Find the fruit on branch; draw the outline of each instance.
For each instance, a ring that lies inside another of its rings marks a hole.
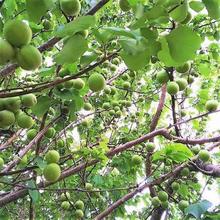
[[[36,129],[30,129],[27,133],[27,139],[29,140],[33,140],[36,136],[38,132]]]
[[[120,63],[120,59],[118,58],[114,58],[112,61],[113,64],[115,65],[119,65]]]
[[[129,80],[129,78],[130,78],[128,74],[123,74],[122,77],[123,80]]]
[[[131,159],[131,160],[134,165],[140,165],[142,163],[142,159],[141,156],[137,155],[133,155]]]
[[[67,201],[63,201],[61,204],[61,208],[65,210],[68,210],[70,207],[70,203]]]
[[[118,92],[117,91],[115,87],[111,87],[111,90],[110,95],[114,95]]]
[[[162,203],[161,201],[161,206],[163,209],[167,209],[169,205],[168,201],[163,201]]]
[[[53,29],[53,23],[50,21],[46,19],[44,21],[43,19],[43,24],[44,30],[49,30]]]
[[[11,20],[5,24],[3,31],[4,36],[8,42],[12,45],[16,47],[20,47],[29,44],[32,38],[32,31],[27,23],[24,22],[19,20]]]
[[[187,80],[189,84],[192,84],[194,81],[194,77],[190,75],[189,75]]]
[[[47,152],[45,156],[45,160],[47,161],[47,164],[54,163],[58,163],[60,159],[60,155],[58,151],[54,150],[51,150]]]
[[[204,162],[206,162],[210,159],[210,155],[208,151],[206,150],[200,150],[198,155],[199,159],[200,159]]]
[[[169,76],[167,72],[165,71],[160,71],[162,72],[158,72],[156,76],[156,80],[161,84],[167,83],[169,80]]]
[[[15,116],[13,112],[7,110],[3,110],[1,111],[0,112],[0,128],[6,128],[14,124],[15,122]]]
[[[179,203],[179,209],[183,211],[189,206],[189,205],[188,201],[184,200],[181,200]]]
[[[81,4],[79,0],[60,0],[60,6],[62,11],[68,16],[77,16],[80,12],[81,8]]]
[[[161,202],[164,202],[168,200],[168,195],[165,191],[161,191],[158,193],[158,197]]]
[[[56,132],[56,130],[52,127],[50,127],[45,133],[45,137],[49,138],[53,138]]]
[[[35,95],[33,94],[26,94],[28,95],[24,95],[21,97],[21,101],[22,105],[24,105],[26,107],[31,107],[37,104],[37,99]]]
[[[89,111],[93,110],[92,109],[92,105],[91,104],[87,102],[88,103],[84,103],[84,110]]]
[[[186,63],[176,68],[176,71],[180,73],[185,73],[189,71],[190,69],[190,64],[188,63]]]
[[[167,87],[167,91],[170,95],[174,95],[178,93],[179,91],[179,85],[175,82],[168,82]]]
[[[2,168],[4,164],[4,162],[3,158],[0,157],[0,168]]]
[[[180,174],[182,175],[180,176],[184,176],[187,177],[190,173],[189,168],[186,167],[182,169]]]
[[[126,12],[130,10],[131,8],[130,4],[129,4],[128,0],[119,0],[119,6],[122,11]]]
[[[52,163],[48,165],[44,168],[43,173],[45,179],[49,182],[54,182],[58,180],[61,174],[61,170],[59,165],[55,163]]]
[[[84,81],[80,78],[76,79],[74,79],[73,82],[73,87],[78,90],[79,90],[83,89],[85,85]]]
[[[172,190],[174,191],[178,191],[180,187],[179,183],[175,182],[174,181],[171,185]]]
[[[146,148],[148,152],[153,152],[155,148],[155,144],[151,142],[150,142],[146,144]]]
[[[13,47],[5,40],[1,38],[0,39],[0,65],[3,65],[11,61],[12,61],[12,60],[15,56],[15,52]]]
[[[151,202],[152,204],[155,208],[160,206],[160,201],[158,197],[153,197]]]
[[[93,73],[89,78],[88,81],[88,83],[90,90],[94,91],[92,92],[97,92],[103,90],[105,86],[105,80],[103,76],[101,74],[97,73]]]
[[[6,98],[3,100],[4,102],[5,109],[9,110],[15,113],[18,112],[21,106],[21,102],[20,97],[9,97],[11,98]]]
[[[124,89],[129,89],[131,86],[132,85],[128,82],[124,82],[122,86],[123,86]]]
[[[205,105],[206,110],[210,112],[215,111],[217,110],[218,106],[218,102],[215,100],[208,100]]]
[[[118,67],[112,64],[111,66],[110,64],[110,71],[114,72],[114,70],[115,72],[117,68]]]
[[[115,112],[112,108],[109,112],[110,117],[111,116],[114,116],[115,114]]]
[[[70,198],[70,193],[69,192],[66,192],[62,193],[60,198],[62,202],[63,201],[70,200],[71,196]]]
[[[187,112],[184,110],[181,110],[180,114],[183,118],[184,117],[187,115]]]
[[[83,218],[84,214],[82,210],[81,209],[77,209],[75,212],[76,219],[77,218],[79,219]]]
[[[111,88],[108,86],[107,85],[104,89],[104,93],[106,94],[110,94],[111,92]]]
[[[80,209],[83,210],[84,208],[84,202],[81,200],[77,200],[79,201],[76,201],[75,205],[76,209]]]
[[[86,183],[85,185],[85,189],[89,191],[93,190],[93,185],[90,183]]]
[[[200,151],[200,147],[198,146],[193,146],[191,149],[191,150],[194,154],[198,154]]]
[[[64,83],[64,87],[67,89],[71,89],[73,87],[74,81],[75,80],[69,80],[65,82]],[[61,83],[61,85],[62,85],[62,84]],[[61,87],[60,88],[61,90]]]
[[[60,149],[61,148],[65,146],[65,144],[64,140],[60,139],[57,141],[57,145]]]
[[[25,45],[27,46],[24,46],[18,51],[17,56],[17,60],[18,64],[22,69],[27,70],[34,70],[40,67],[42,63],[42,56],[39,50],[33,46],[29,45]]]
[[[109,102],[105,102],[104,104],[103,102],[102,108],[106,110],[108,110],[110,107],[110,103]]]
[[[31,116],[28,115],[22,112],[20,113],[16,116],[16,120],[19,127],[24,128],[30,128],[34,125],[34,121]]]
[[[182,91],[187,87],[188,83],[186,79],[182,78],[178,78],[177,80],[176,78],[176,83],[178,84],[180,92],[181,91]]]

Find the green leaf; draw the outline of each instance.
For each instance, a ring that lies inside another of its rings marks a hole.
[[[38,101],[36,105],[32,107],[32,111],[34,115],[35,114],[36,116],[40,116],[39,117],[44,115],[48,110],[52,104],[52,101],[50,97],[48,96],[42,96],[38,98]]]
[[[26,7],[28,15],[30,20],[36,23],[38,23],[40,21],[41,17],[45,15],[47,11],[48,10],[53,8],[54,4],[53,0],[26,0]]]
[[[162,23],[166,23],[168,21],[169,15],[165,8],[161,6],[155,5],[157,6],[155,6],[148,11],[146,13],[147,19],[151,21],[161,22]]]
[[[125,28],[111,27],[106,27],[102,29],[112,34],[112,36],[123,36],[132,38],[136,38],[141,35],[137,33],[137,32],[129,30],[123,29]]]
[[[170,13],[170,15],[173,19],[174,20],[178,22],[180,22],[184,21],[187,16],[188,12],[188,6],[187,1],[183,1],[185,2],[179,6],[174,10]]]
[[[97,54],[93,52],[88,52],[90,53],[85,54],[81,57],[80,62],[82,66],[87,66],[88,65],[94,61],[98,58],[98,54]]]
[[[203,0],[203,4],[204,3],[209,15],[212,19],[219,19],[220,17],[220,1],[218,0]]]
[[[200,47],[202,41],[198,34],[186,26],[179,26],[178,28],[174,30],[168,35],[166,37],[169,47],[172,58],[177,62],[181,62],[183,63],[194,58],[196,54],[196,52]]]
[[[199,12],[203,10],[205,6],[202,2],[198,1],[193,1],[189,3],[190,8],[196,12]]]
[[[55,59],[55,60],[58,64],[73,63],[77,61],[86,51],[88,48],[88,44],[85,38],[79,34],[76,34],[68,39],[63,48],[58,54]]]
[[[29,189],[28,191],[30,196],[31,196],[32,199],[34,203],[37,203],[40,197],[40,192],[39,194],[38,190],[34,189],[35,190]],[[32,180],[31,180],[27,182],[27,186],[31,188],[37,188],[36,183]]]
[[[58,37],[72,36],[73,35],[78,32],[85,30],[91,27],[94,27],[96,22],[95,16],[90,16],[90,15],[88,16],[82,16],[78,17],[72,21],[68,23],[63,27],[62,27],[57,31],[55,35]]]
[[[212,203],[206,200],[204,200],[200,201],[200,202],[189,205],[187,209],[186,207],[185,213],[191,215],[192,215],[197,219],[201,219],[202,215],[212,206]]]

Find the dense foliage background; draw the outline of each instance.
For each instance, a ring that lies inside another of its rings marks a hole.
[[[220,137],[218,124],[219,116],[218,108],[220,84],[219,74],[220,0],[79,0],[0,0],[0,7],[0,174],[0,219],[153,219],[195,219],[220,220],[220,203],[213,203],[203,196],[206,189],[210,189],[210,198],[219,193],[220,161],[219,145]]]

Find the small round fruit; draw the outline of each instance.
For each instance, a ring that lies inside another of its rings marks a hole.
[[[68,16],[77,16],[80,12],[81,8],[81,4],[79,0],[60,0],[60,6],[62,11]]]
[[[93,185],[90,183],[86,183],[85,185],[85,189],[89,191],[91,191],[93,189]]]
[[[172,191],[176,191],[179,190],[180,186],[179,183],[175,182],[174,181],[171,185],[171,188],[174,190]]]
[[[82,126],[87,127],[89,126],[89,121],[87,120],[83,120],[81,124]]]
[[[32,38],[32,32],[29,26],[25,22],[18,20],[11,20],[5,24],[3,32],[4,36],[9,43],[14,46],[19,47],[29,44]]]
[[[29,45],[25,45],[27,46],[24,46],[18,51],[17,56],[17,60],[18,64],[22,69],[27,70],[34,70],[40,67],[42,63],[42,56],[39,50],[33,46]]]
[[[193,146],[191,149],[191,150],[194,154],[198,154],[200,151],[200,147],[198,146]]]
[[[70,193],[68,192],[64,192],[66,193],[62,193],[60,198],[62,202],[63,201],[70,200],[71,196],[70,198]]]
[[[111,88],[108,86],[107,85],[104,89],[104,93],[106,94],[110,94],[111,92]]]
[[[34,121],[31,116],[29,116],[24,113],[20,113],[16,118],[18,126],[22,128],[30,128],[34,125]]]
[[[104,77],[100,74],[99,73],[95,73],[93,74],[89,77],[88,82],[89,87],[93,92],[97,92],[103,90],[105,86],[105,81]]]
[[[183,78],[180,78],[176,80],[177,85],[178,84],[180,92],[181,91],[182,91],[186,88],[188,84],[187,80]]]
[[[111,95],[115,95],[117,91],[115,87],[111,87],[111,92],[110,93]]]
[[[155,148],[155,144],[153,143],[147,143],[146,146],[147,151],[150,152],[154,151]]]
[[[128,0],[119,0],[119,5],[121,10],[125,12],[129,11],[131,8],[130,4],[129,4]]]
[[[160,201],[158,197],[153,197],[151,202],[154,207],[159,207],[160,205]]]
[[[167,91],[170,95],[174,95],[178,93],[179,91],[179,87],[177,83],[175,82],[169,82],[167,85]]]
[[[0,111],[0,128],[4,128],[12,125],[15,123],[15,116],[13,112],[6,110],[2,110],[4,111]]]
[[[75,212],[75,214],[76,218],[80,218],[79,219],[83,218],[84,214],[82,210],[81,209],[77,209]]]
[[[46,131],[45,136],[45,137],[50,138],[54,137],[54,136],[56,132],[56,130],[52,127],[51,127]]]
[[[61,148],[65,146],[65,144],[64,140],[60,139],[57,141],[57,145],[60,149]]]
[[[189,71],[190,67],[190,64],[189,63],[185,63],[185,64],[176,68],[177,72],[181,73],[185,73]]]
[[[44,20],[43,23],[44,30],[51,30],[53,27],[53,23],[52,22],[48,20]]]
[[[12,97],[4,99],[4,105],[6,109],[11,111],[15,113],[18,112],[21,106],[21,102],[20,97]]]
[[[29,140],[33,140],[37,134],[39,132],[35,129],[30,129],[27,133],[27,139]]]
[[[61,204],[61,208],[65,210],[68,210],[70,207],[70,203],[67,201],[63,201]]]
[[[71,89],[73,87],[74,81],[75,80],[69,80],[65,82],[63,83],[65,84],[63,84],[66,89]],[[61,83],[61,85],[62,85],[62,84]]]
[[[131,86],[132,85],[128,82],[124,82],[122,86],[123,86],[124,89],[129,89]]]
[[[54,163],[58,163],[60,159],[60,155],[58,151],[54,150],[51,150],[47,152],[45,156],[45,160],[47,161],[47,164]]]
[[[132,163],[135,165],[140,165],[142,163],[142,159],[141,156],[137,155],[133,155],[132,158]]]
[[[0,168],[2,168],[4,164],[4,160],[0,157]]]
[[[184,110],[181,110],[180,114],[183,118],[184,117],[187,115],[187,112]]]
[[[189,168],[186,167],[182,169],[181,172],[181,176],[186,176],[187,177],[190,173]]]
[[[188,201],[184,200],[181,200],[179,203],[179,209],[183,211],[189,206],[189,205]]]
[[[199,156],[199,160],[200,158],[203,162],[207,162],[210,158],[210,155],[208,151],[206,150],[200,150],[198,156]]]
[[[85,85],[84,81],[80,78],[73,80],[73,87],[78,90],[79,90],[83,89]]]
[[[45,178],[48,182],[54,182],[58,180],[61,174],[61,171],[60,166],[55,163],[52,163],[48,165],[44,168],[43,173],[43,174]]]
[[[110,103],[108,102],[104,103],[103,102],[102,108],[106,110],[110,108]]]
[[[218,106],[218,102],[215,100],[208,100],[205,105],[206,110],[210,112],[217,110]]]
[[[169,202],[167,201],[163,201],[162,203],[161,201],[161,206],[163,209],[167,209],[169,205]]]
[[[161,191],[158,193],[158,197],[160,201],[164,202],[168,200],[168,195],[165,191]]]
[[[5,40],[0,38],[0,49],[1,47],[0,52],[0,65],[3,65],[9,62],[14,58],[15,54],[15,52],[12,46]]]
[[[76,201],[75,205],[76,209],[79,209],[83,210],[84,208],[84,202],[80,200],[79,200],[77,201]]]
[[[37,99],[35,95],[33,94],[26,94],[28,95],[23,95],[21,98],[21,103],[26,107],[31,107],[37,104]]]
[[[166,71],[162,71],[158,73],[157,72],[156,79],[160,84],[162,84],[167,83],[169,80],[169,76],[167,72]]]
[[[194,77],[190,75],[190,77],[189,75],[187,81],[190,85],[191,84],[194,82]]]
[[[120,110],[118,111],[116,111],[115,114],[116,117],[121,117],[122,113]]]
[[[115,114],[115,112],[112,108],[109,112],[110,117],[111,116],[114,116]]]
[[[93,110],[92,109],[92,105],[91,104],[87,102],[88,103],[84,103],[84,110],[89,111]]]

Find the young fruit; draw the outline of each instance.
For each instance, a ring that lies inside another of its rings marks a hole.
[[[53,27],[53,23],[52,22],[48,20],[44,20],[43,23],[44,30],[51,30]]]
[[[186,167],[187,168],[183,168],[181,171],[181,176],[186,176],[187,177],[190,173],[189,169]]]
[[[215,100],[208,100],[205,105],[206,110],[210,112],[217,110],[218,104],[219,103]]]
[[[194,77],[190,75],[190,77],[189,75],[187,81],[190,85],[191,84],[194,82]]]
[[[0,49],[1,47],[0,54],[0,65],[3,65],[9,62],[14,58],[15,54],[15,52],[13,48],[7,41],[0,38]]]
[[[27,46],[24,46],[18,51],[17,56],[17,60],[18,64],[22,69],[27,70],[34,70],[40,67],[42,63],[42,56],[39,50],[33,46],[29,45],[25,45]]]
[[[110,93],[111,95],[115,95],[117,91],[115,87],[111,87],[111,92]]]
[[[51,150],[47,152],[45,156],[45,160],[47,161],[47,164],[54,163],[58,163],[60,159],[60,155],[58,151],[54,150]]]
[[[14,46],[19,47],[29,44],[32,38],[32,32],[29,26],[25,22],[18,20],[11,20],[5,24],[3,32],[4,36],[9,43]]]
[[[105,81],[104,77],[100,74],[99,73],[95,73],[93,74],[89,77],[88,82],[89,87],[93,92],[97,92],[103,90],[105,86]]]
[[[60,198],[62,202],[63,201],[70,200],[70,196],[69,192],[66,192],[62,193]]]
[[[64,140],[60,139],[57,141],[57,145],[60,149],[61,148],[65,146],[65,144]]]
[[[168,200],[168,195],[165,191],[161,191],[158,193],[158,197],[161,202],[164,202]]]
[[[208,151],[206,150],[200,150],[198,155],[200,159],[204,162],[206,162],[210,159],[210,155]]]
[[[84,202],[80,200],[79,200],[77,201],[76,201],[75,205],[76,209],[79,209],[83,210],[84,208]]]
[[[37,99],[35,95],[33,94],[26,94],[28,95],[24,95],[21,97],[21,101],[22,105],[24,105],[26,107],[31,107],[35,105],[36,103],[37,105]]]
[[[200,147],[198,146],[193,146],[191,149],[194,154],[198,154],[200,151]]]
[[[167,85],[167,91],[170,95],[174,95],[178,93],[179,91],[179,87],[177,83],[175,82],[169,82]]]
[[[18,112],[21,106],[21,101],[19,97],[12,97],[4,99],[4,105],[6,109],[11,111],[15,113]]]
[[[166,71],[162,71],[158,73],[157,72],[156,79],[160,84],[162,84],[167,83],[169,80],[169,76],[167,72]]]
[[[185,73],[189,71],[190,67],[190,64],[189,63],[185,63],[185,64],[176,68],[177,72],[181,73]]]
[[[92,105],[91,104],[87,102],[88,103],[84,103],[84,110],[89,111],[93,110],[92,109]]]
[[[171,185],[171,188],[174,190],[172,191],[176,191],[179,190],[180,186],[179,183],[175,182],[174,181]]]
[[[146,144],[146,148],[148,152],[150,152],[154,151],[155,148],[155,144],[154,143],[150,143],[150,142]]]
[[[67,201],[63,201],[61,204],[61,208],[65,210],[68,210],[70,207],[70,203]]]
[[[106,94],[110,94],[111,92],[111,88],[108,86],[107,85],[104,89],[104,93]]]
[[[60,6],[62,11],[68,16],[77,16],[80,12],[81,8],[81,4],[79,0],[60,0]]]
[[[129,4],[128,0],[119,0],[119,6],[122,11],[126,12],[130,10],[131,8],[130,4]]]
[[[4,160],[0,157],[0,168],[2,168],[4,164]]]
[[[54,137],[54,136],[56,132],[56,130],[52,127],[51,127],[46,131],[45,136],[45,137],[50,138]]]
[[[142,163],[142,159],[141,156],[137,155],[133,155],[132,158],[132,163],[135,165],[140,165]]]
[[[29,116],[24,113],[21,113],[17,115],[16,120],[19,127],[24,128],[30,128],[34,125],[34,121],[31,116]]]
[[[167,209],[169,205],[169,202],[167,201],[163,201],[165,202],[161,202],[161,206],[163,209]]]
[[[84,214],[82,210],[81,209],[77,209],[75,212],[76,219],[77,218],[79,219],[83,218]]]
[[[180,92],[181,91],[182,91],[186,88],[188,84],[187,80],[183,78],[178,78],[180,79],[176,79],[176,83],[178,84]]]
[[[73,81],[73,87],[78,90],[80,90],[84,88],[85,84],[83,80],[79,78],[74,80]]]
[[[188,201],[184,200],[181,200],[179,203],[179,209],[183,211],[189,206],[189,205]]]
[[[86,183],[85,185],[85,189],[89,191],[91,191],[93,189],[93,185],[90,183]]]
[[[116,117],[121,117],[122,113],[120,110],[118,111],[116,111],[115,114]]]
[[[153,197],[151,202],[154,207],[159,207],[160,205],[160,201],[158,197]]]
[[[38,131],[35,129],[30,129],[27,133],[27,139],[29,140],[33,140],[36,135],[37,135]]]
[[[110,117],[111,116],[114,116],[115,114],[115,112],[112,108],[109,112]]]
[[[43,173],[45,179],[49,182],[54,182],[58,180],[61,174],[61,171],[60,166],[55,163],[52,163],[48,165],[44,168]]]
[[[124,89],[129,89],[131,86],[132,85],[128,82],[124,82],[122,86],[123,86]]]
[[[12,125],[15,123],[15,116],[13,112],[6,110],[2,110],[4,111],[0,111],[0,128],[4,128]]]
[[[110,103],[108,102],[104,103],[103,102],[102,108],[106,110],[110,108]]]

